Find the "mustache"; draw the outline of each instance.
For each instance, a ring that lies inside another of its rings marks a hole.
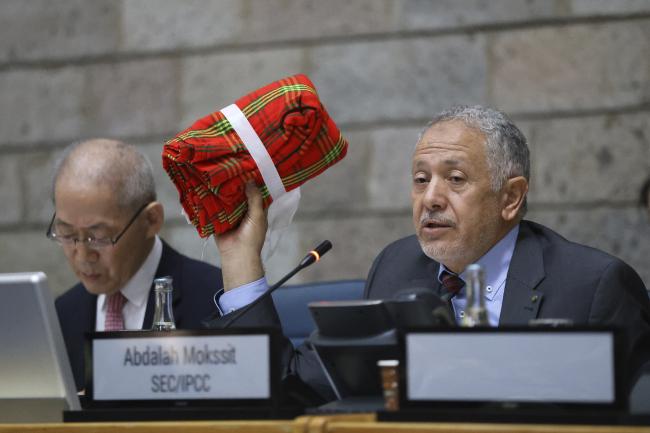
[[[419,221],[421,226],[429,224],[434,224],[438,225],[454,227],[456,226],[456,222],[452,219],[444,215],[437,212],[433,212],[428,210],[422,211]]]

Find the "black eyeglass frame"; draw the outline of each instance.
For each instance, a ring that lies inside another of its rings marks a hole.
[[[84,239],[78,239],[76,238],[72,239],[72,243],[66,243],[52,231],[54,221],[57,213],[55,211],[49,225],[46,234],[47,238],[63,246],[71,245],[76,246],[77,242],[85,243],[87,245],[92,249],[103,248],[109,246],[114,246],[125,233],[147,206],[153,202],[148,202],[141,206],[131,219],[129,221],[123,230],[114,238],[98,238],[88,237]],[[103,244],[108,240],[110,242]],[[102,241],[98,244],[96,241]]]

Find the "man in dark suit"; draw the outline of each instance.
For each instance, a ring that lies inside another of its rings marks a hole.
[[[644,285],[635,271],[619,259],[595,249],[571,242],[544,226],[525,220],[520,223],[519,233],[505,283],[503,301],[498,321],[498,325],[526,325],[531,319],[552,318],[568,319],[577,324],[594,324],[618,326],[625,330],[630,359],[628,377],[634,378],[634,374],[642,364],[650,359],[650,311]],[[445,295],[445,289],[438,279],[440,264],[424,255],[415,235],[399,240],[385,248],[375,261],[368,277],[365,296],[372,299],[392,298],[398,291],[411,288],[430,287],[437,295]]]
[[[630,360],[628,377],[650,358],[650,305],[643,282],[633,269],[618,259],[598,250],[570,242],[548,228],[522,219],[525,214],[530,162],[526,139],[516,126],[502,113],[481,107],[456,107],[437,116],[424,131],[415,149],[413,157],[411,194],[416,235],[398,241],[387,247],[375,261],[368,278],[366,296],[387,299],[403,287],[428,287],[439,294],[445,293],[445,273],[464,278],[464,269],[471,263],[482,263],[486,269],[487,291],[485,300],[490,324],[526,324],[534,318],[566,318],[577,324],[597,324],[618,326],[624,330]],[[460,320],[466,307],[462,290],[451,299],[456,318]]]
[[[133,146],[115,140],[93,139],[71,145],[66,149],[56,168],[53,183],[53,196],[55,211],[47,237],[60,244],[70,266],[81,282],[56,299],[56,307],[77,387],[84,389],[84,334],[90,331],[151,329],[154,310],[153,279],[164,276],[171,276],[173,286],[172,307],[177,329],[200,329],[201,323],[214,309],[213,296],[221,287],[221,273],[218,268],[183,256],[161,240],[158,235],[163,223],[164,215],[162,204],[157,201],[152,168],[147,159]]]
[[[529,153],[525,137],[504,114],[488,108],[459,106],[443,112],[434,118],[422,133],[414,150],[411,171],[412,179],[411,196],[415,234],[389,245],[375,260],[367,280],[365,296],[371,298],[390,298],[403,289],[425,288],[450,299],[456,321],[461,321],[468,306],[463,287],[466,267],[473,263],[480,263],[486,270],[486,292],[485,301],[489,325],[524,324],[535,318],[568,319],[578,325],[590,324],[613,325],[623,329],[628,356],[627,376],[632,379],[642,364],[650,361],[650,305],[643,282],[633,269],[618,259],[598,250],[570,242],[546,227],[524,220],[530,168]],[[300,348],[294,358],[290,370],[310,383],[324,395],[328,395],[326,381],[314,371],[307,348]],[[222,262],[224,273],[239,284],[225,288],[233,295],[243,288],[237,286],[254,281],[262,282],[260,266],[251,266],[252,272]],[[257,244],[248,236],[243,237],[248,241],[235,244],[222,240],[230,250],[239,249],[247,257],[255,257],[250,247]],[[262,217],[258,211],[249,214],[258,227]],[[259,230],[252,230],[247,234],[260,236]],[[262,201],[249,199],[249,205]]]

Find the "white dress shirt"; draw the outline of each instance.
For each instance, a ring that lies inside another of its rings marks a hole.
[[[162,241],[156,236],[153,248],[138,271],[133,276],[120,290],[127,300],[124,306],[123,311],[125,329],[130,330],[141,330],[143,325],[150,289],[162,255]],[[107,306],[106,298],[106,294],[100,294],[97,299],[96,325],[95,326],[96,331],[104,331]]]

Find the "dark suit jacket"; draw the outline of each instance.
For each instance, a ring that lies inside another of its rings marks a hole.
[[[171,276],[173,280],[172,306],[176,325],[180,329],[200,329],[202,320],[214,311],[213,295],[222,287],[222,278],[220,269],[205,263],[188,258],[176,251],[163,241],[163,248],[161,258],[154,277]],[[78,391],[84,388],[84,337],[86,332],[95,331],[97,296],[89,293],[82,284],[79,283],[56,299],[55,305]],[[152,283],[145,313],[143,329],[150,329],[152,324],[154,309],[153,283]]]
[[[515,248],[508,272],[499,324],[504,325],[526,324],[529,320],[537,318],[569,318],[576,324],[596,324],[620,327],[625,332],[625,344],[629,357],[627,376],[632,380],[643,363],[650,361],[650,302],[643,282],[632,268],[617,258],[596,249],[571,242],[544,226],[528,221],[522,221]],[[384,249],[374,262],[367,280],[365,296],[369,298],[390,298],[401,289],[426,287],[441,295],[441,288],[437,278],[439,263],[424,255],[415,235],[394,242]]]

